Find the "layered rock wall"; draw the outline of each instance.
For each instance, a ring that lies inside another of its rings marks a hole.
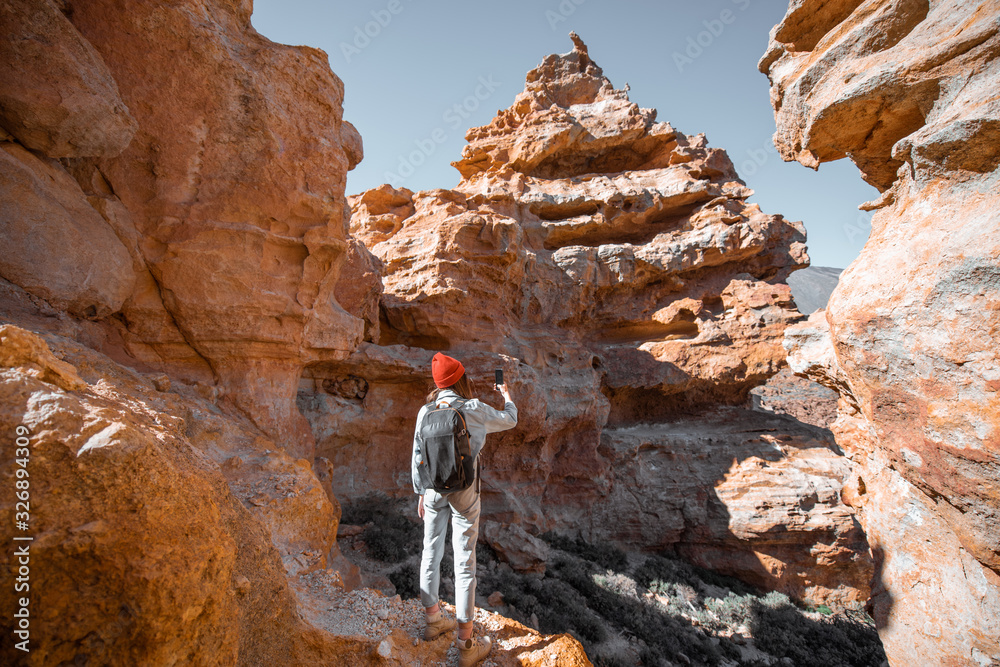
[[[853,459],[854,475],[844,494],[857,509],[878,558],[873,611],[892,664],[986,665],[1000,661],[1000,364],[996,334],[1000,315],[1000,224],[996,194],[1000,171],[1000,110],[995,93],[1000,83],[1000,5],[994,2],[807,2],[793,2],[759,65],[770,78],[778,128],[775,140],[784,157],[814,167],[823,162],[849,156],[882,195],[862,208],[874,211],[871,235],[857,260],[845,271],[825,313],[798,327],[788,340],[793,369],[812,374],[841,393],[836,438]]]

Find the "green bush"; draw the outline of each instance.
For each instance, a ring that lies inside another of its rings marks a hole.
[[[859,610],[835,614],[827,605],[815,608],[824,618],[807,617],[785,594],[774,592],[763,594],[745,583],[669,557],[652,555],[632,567],[626,554],[611,544],[589,545],[581,540],[550,533],[542,536],[554,550],[544,575],[518,573],[499,563],[495,553],[485,542],[477,545],[479,593],[484,597],[497,590],[503,594],[507,616],[530,626],[533,615],[542,634],[569,633],[579,639],[596,667],[623,667],[688,664],[697,665],[737,664],[741,667],[759,667],[756,663],[743,661],[740,648],[726,637],[738,626],[747,626],[757,648],[778,658],[787,658],[795,664],[819,667],[878,667],[885,659],[873,622]],[[344,505],[343,522],[366,526],[361,535],[372,558],[387,563],[383,571],[403,598],[419,598],[419,562],[423,529],[409,510],[412,504],[372,495]],[[441,567],[443,593],[447,594],[454,569],[451,543],[448,537]],[[727,589],[726,597],[718,597],[720,588]]]
[[[508,614],[517,621],[528,624],[532,615],[538,619],[538,629],[545,634],[572,633],[585,647],[601,642],[606,638],[605,621],[588,607],[586,599],[573,587],[550,571],[544,577],[518,574],[504,567],[496,568],[491,573],[490,568],[480,567],[480,590],[485,591],[499,590],[503,595],[505,604],[510,608]],[[480,564],[485,562],[481,557]]]
[[[751,622],[753,614],[753,605],[757,598],[753,596],[740,596],[730,593],[724,599],[711,598],[705,599],[705,607],[714,614],[718,624],[725,627],[747,625]]]
[[[419,570],[417,566],[411,563],[406,563],[389,572],[388,578],[402,599],[412,599],[419,598]]]
[[[854,616],[843,616],[815,621],[805,617],[799,609],[790,604],[772,607],[758,602],[754,607],[750,629],[758,647],[776,656],[789,658],[796,664],[806,664],[816,667],[865,667],[881,665],[886,658],[874,626]]]
[[[679,652],[683,652],[691,659],[704,664],[717,664],[720,657],[719,651],[708,638],[693,630],[689,622],[664,613],[656,606],[634,596],[617,592],[626,589],[620,578],[596,572],[593,564],[588,564],[572,557],[558,556],[553,560],[551,569],[572,586],[585,598],[590,609],[601,615],[606,623],[636,637],[644,644],[641,653],[643,664],[658,664],[668,661]],[[614,582],[614,586],[606,589],[599,585],[597,581]]]
[[[614,545],[605,543],[599,544],[588,544],[580,538],[569,538],[549,531],[540,537],[551,546],[563,551],[573,554],[611,570],[622,571],[627,568],[628,563],[626,554]]]
[[[760,604],[768,608],[775,609],[791,606],[791,601],[787,595],[776,591],[769,592],[760,599]]]
[[[654,582],[663,585],[682,583],[690,583],[696,579],[692,567],[685,563],[656,556],[648,556],[635,570],[634,575],[638,583],[649,589]]]
[[[593,662],[594,667],[634,667],[634,663],[620,656],[614,655],[598,655],[594,657]]]
[[[346,524],[365,525],[360,537],[368,547],[368,553],[371,557],[386,563],[399,563],[414,554],[419,554],[422,546],[423,525],[403,514],[399,507],[400,502],[381,495],[371,494],[363,498],[343,504],[342,522]]]
[[[634,574],[638,583],[648,589],[655,580],[664,583],[685,584],[696,589],[703,589],[705,584],[728,589],[738,595],[761,595],[760,591],[736,578],[721,574],[681,561],[654,555],[646,558],[641,565],[637,567]]]
[[[407,559],[407,545],[399,540],[398,532],[387,530],[377,525],[369,525],[361,534],[361,538],[367,546],[367,552],[371,557],[384,562],[397,563]]]
[[[539,581],[532,587],[538,604],[533,611],[539,620],[539,630],[548,634],[555,634],[569,631],[586,645],[599,643],[605,639],[607,634],[604,620],[588,608],[586,599],[574,588],[565,582],[550,576]]]

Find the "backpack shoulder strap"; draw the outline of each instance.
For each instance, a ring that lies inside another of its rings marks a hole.
[[[457,411],[462,421],[463,427],[467,430],[467,424],[465,416],[462,409],[468,401],[467,399],[456,399],[451,406]]]

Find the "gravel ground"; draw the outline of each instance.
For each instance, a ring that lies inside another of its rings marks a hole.
[[[390,642],[386,647],[387,653],[391,646],[389,635],[396,629],[402,630],[416,648],[423,643],[424,619],[423,609],[417,600],[401,600],[399,596],[388,597],[376,590],[364,588],[349,592],[345,591],[338,573],[328,570],[319,570],[299,577],[291,582],[298,593],[300,613],[313,624],[335,635],[361,637],[381,642]],[[475,632],[480,635],[489,635],[494,641],[494,651],[480,664],[484,667],[497,667],[501,664],[492,659],[498,654],[529,646],[538,641],[538,636],[530,632],[502,640],[497,639],[498,634],[512,622],[484,609],[476,609]],[[455,633],[448,633],[430,643],[443,646],[447,642],[447,654],[440,661],[422,661],[422,665],[455,665],[458,659],[458,650],[454,646]],[[455,610],[452,605],[441,603],[446,614],[454,619]]]

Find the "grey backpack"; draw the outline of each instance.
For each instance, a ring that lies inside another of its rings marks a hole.
[[[416,453],[419,478],[423,486],[442,493],[447,493],[469,488],[476,478],[476,462],[472,456],[468,430],[461,409],[467,401],[462,400],[438,408],[435,404],[429,404],[419,429],[421,445]]]

